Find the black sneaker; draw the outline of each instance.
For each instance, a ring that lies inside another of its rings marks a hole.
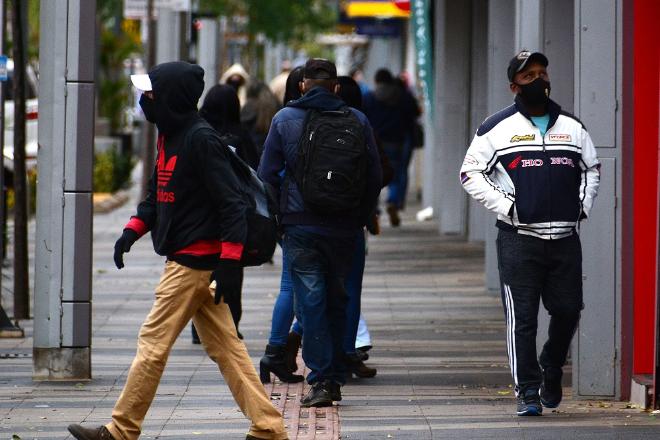
[[[561,367],[548,367],[543,370],[543,382],[540,389],[540,396],[542,405],[547,408],[554,408],[558,407],[562,399],[562,386],[561,382],[563,373]]]
[[[76,439],[81,440],[115,440],[114,438],[105,426],[100,426],[93,428],[87,428],[77,424],[70,424],[67,429]]]
[[[324,382],[315,382],[311,387],[306,396],[302,398],[300,402],[302,407],[323,407],[332,406],[333,399],[326,383]]]
[[[539,394],[539,390],[536,388],[529,388],[519,392],[517,398],[517,416],[538,416],[542,415],[542,407]]]
[[[330,394],[331,399],[334,401],[340,401],[342,400],[341,389],[341,385],[338,383],[330,381],[327,381],[326,384],[328,390]]]

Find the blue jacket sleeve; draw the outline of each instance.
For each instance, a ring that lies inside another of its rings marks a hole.
[[[281,182],[281,173],[285,167],[285,160],[283,148],[282,139],[278,129],[279,125],[276,117],[273,121],[264,144],[264,148],[257,175],[263,180],[272,185],[279,190]]]
[[[380,193],[382,180],[382,172],[381,163],[372,128],[367,119],[365,118],[363,122],[364,126],[365,136],[367,140],[367,144],[369,156],[367,183],[365,206],[367,212],[363,212],[365,223],[369,218],[376,208],[378,198]]]

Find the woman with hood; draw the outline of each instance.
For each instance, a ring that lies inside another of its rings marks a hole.
[[[222,140],[234,150],[236,154],[252,168],[256,169],[258,162],[256,148],[247,132],[240,126],[240,106],[237,94],[230,85],[215,85],[208,92],[205,97],[199,113],[221,136]],[[230,305],[230,310],[239,338],[243,340],[243,336],[238,330],[239,324],[242,314],[242,307],[239,295],[238,301]],[[192,324],[192,335],[193,343],[201,343],[195,328]],[[242,288],[242,269],[241,271],[241,290]]]
[[[246,86],[250,79],[250,76],[243,66],[239,63],[235,63],[227,69],[222,75],[218,84],[227,84],[234,88],[239,98],[240,104],[241,106],[245,105],[246,99]]]

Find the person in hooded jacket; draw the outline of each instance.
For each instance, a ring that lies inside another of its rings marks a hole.
[[[142,423],[155,395],[170,351],[179,334],[191,319],[195,322],[207,353],[218,365],[240,409],[252,422],[247,439],[287,439],[281,415],[273,405],[260,382],[244,344],[239,340],[227,304],[240,294],[241,257],[247,230],[245,215],[247,203],[238,190],[240,184],[232,171],[228,155],[232,154],[222,142],[216,132],[197,113],[197,103],[204,87],[203,70],[200,66],[183,62],[170,62],[157,65],[145,75],[131,76],[134,85],[143,92],[139,102],[146,119],[158,127],[157,161],[145,199],[138,205],[137,212],[126,225],[115,245],[114,262],[120,270],[124,265],[123,256],[141,236],[150,231],[155,252],[167,258],[162,276],[155,292],[154,304],[139,332],[136,355],[129,371],[124,388],[112,411],[112,420],[106,425],[93,428],[72,424],[68,428],[75,438],[81,440],[135,440],[140,436]]]
[[[235,149],[236,154],[252,168],[256,170],[258,166],[259,156],[258,149],[253,140],[250,134],[241,124],[241,109],[238,96],[234,88],[228,85],[215,85],[207,92],[200,110],[200,114],[222,137],[225,142]]]
[[[200,116],[206,120],[222,137],[223,141],[235,150],[236,154],[251,167],[256,170],[258,163],[257,149],[248,133],[243,129],[240,123],[240,105],[237,93],[230,85],[214,85],[207,93],[204,99],[202,107],[199,112]],[[242,313],[241,295],[238,295],[235,301],[228,303],[237,332],[239,338],[243,340],[243,336],[238,329]],[[192,342],[196,344],[201,343],[194,324],[192,324]],[[241,290],[242,292],[243,272],[241,268]]]
[[[357,109],[350,109],[362,126],[367,148],[366,188],[361,209],[332,215],[316,213],[307,207],[295,182],[285,171],[295,169],[296,158],[306,116],[311,110],[334,111],[347,107],[337,94],[338,88],[336,66],[328,60],[315,58],[306,61],[301,87],[302,97],[289,103],[274,116],[257,174],[280,191],[280,214],[284,232],[282,244],[289,263],[296,304],[304,328],[302,350],[303,359],[310,371],[306,381],[312,386],[307,395],[301,399],[301,405],[307,407],[330,406],[332,402],[341,400],[340,386],[345,383],[346,367],[343,350],[346,315],[346,295],[344,283],[356,244],[356,236],[366,223],[375,206],[382,179],[380,163],[371,127],[365,115]]]
[[[223,73],[219,81],[220,84],[225,84],[229,85],[235,89],[238,95],[241,106],[245,105],[246,99],[246,90],[247,84],[250,80],[250,76],[243,66],[239,63],[234,63]]]

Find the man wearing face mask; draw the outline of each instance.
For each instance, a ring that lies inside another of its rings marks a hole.
[[[142,235],[150,231],[155,252],[167,258],[162,276],[156,289],[154,304],[139,332],[136,355],[129,371],[124,388],[112,411],[112,420],[107,425],[89,428],[74,424],[67,428],[78,440],[135,440],[140,436],[142,423],[154,397],[170,351],[179,334],[192,318],[208,354],[218,365],[240,409],[253,422],[246,439],[263,439],[284,440],[287,436],[281,415],[272,404],[258,377],[244,344],[238,338],[228,305],[240,295],[241,268],[239,264],[247,231],[245,216],[247,205],[240,192],[240,184],[233,173],[229,160],[230,151],[221,141],[218,134],[197,114],[197,104],[204,87],[203,70],[200,66],[183,62],[168,62],[156,66],[146,75],[132,75],[132,82],[142,93],[140,104],[147,120],[158,127],[157,160],[146,197],[137,207],[137,212],[124,227],[122,235],[115,244],[114,259],[118,269],[124,268],[123,256]]]
[[[549,98],[551,89],[547,70],[548,60],[542,53],[523,51],[511,59],[507,71],[510,89],[515,96],[513,104],[486,119],[479,128],[466,154],[460,173],[461,182],[467,192],[488,209],[497,213],[497,248],[502,297],[507,325],[507,350],[517,398],[517,414],[522,416],[541,415],[543,407],[556,408],[562,399],[562,368],[583,307],[582,294],[582,260],[579,236],[579,223],[588,217],[598,189],[600,165],[590,136],[580,121]],[[547,340],[539,357],[536,350],[537,316],[541,300],[551,316]]]

